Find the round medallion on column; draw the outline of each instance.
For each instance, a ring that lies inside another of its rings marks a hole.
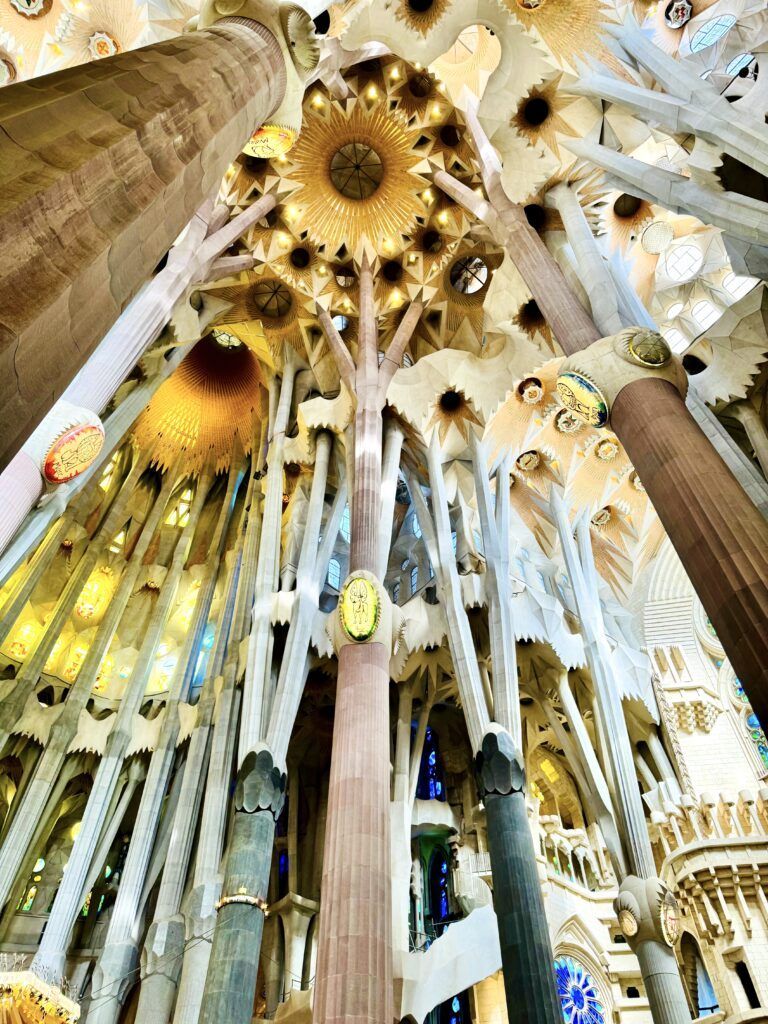
[[[82,473],[90,467],[99,454],[103,446],[105,435],[102,427],[93,423],[75,426],[61,434],[51,445],[45,457],[43,465],[43,476],[48,483],[55,484],[66,483]]]
[[[379,595],[373,583],[363,576],[353,576],[345,583],[339,603],[339,615],[342,628],[346,636],[355,643],[364,643],[370,640],[378,628],[381,612]]]
[[[596,384],[583,374],[572,371],[566,371],[560,375],[557,381],[557,389],[560,399],[564,405],[578,417],[594,427],[602,427],[607,423],[609,414],[608,404],[604,396]]]

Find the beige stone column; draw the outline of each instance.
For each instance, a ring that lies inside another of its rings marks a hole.
[[[285,91],[286,67],[281,45],[271,32],[254,21],[240,18],[218,22],[214,27],[8,87],[0,92],[0,240],[4,255],[0,272],[0,438],[0,466],[4,466],[53,404],[217,183],[250,134],[281,105]]]

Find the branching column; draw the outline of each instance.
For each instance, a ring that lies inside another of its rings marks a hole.
[[[768,722],[768,661],[765,657],[765,639],[768,634],[768,526],[690,413],[682,394],[649,365],[644,378],[623,385],[615,369],[620,357],[607,349],[599,332],[563,278],[562,272],[520,209],[508,199],[500,183],[497,156],[471,111],[467,118],[479,151],[489,203],[442,170],[435,173],[435,182],[491,228],[508,251],[566,355],[579,355],[578,361],[602,389],[604,379],[614,388],[610,425],[621,440],[712,623],[734,669],[746,689],[757,716]]]
[[[364,1023],[390,1024],[394,1017],[391,930],[390,828],[389,709],[389,648],[384,642],[344,643],[339,650],[334,729],[322,882],[322,904],[314,1011],[316,1024]],[[326,312],[319,313],[344,383],[357,400],[354,425],[354,478],[352,487],[350,574],[366,573],[375,579],[379,563],[382,466],[382,411],[390,378],[397,367],[422,309],[420,302],[411,305],[379,369],[378,340],[371,269],[365,259],[360,272],[360,336],[356,366]]]

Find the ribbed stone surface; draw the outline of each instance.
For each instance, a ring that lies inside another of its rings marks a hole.
[[[357,646],[347,645],[340,652],[321,895],[322,901],[314,1014],[315,1024],[390,1024],[394,1015],[392,982],[389,817],[389,666],[386,648],[379,643]]]
[[[205,198],[215,190],[226,169],[252,131],[280,104],[285,88],[285,69],[277,40],[259,25],[228,24],[207,32],[194,33],[0,90],[0,311],[0,467],[4,466],[70,381]]]
[[[630,384],[619,393],[612,409],[611,425],[623,443],[717,633],[738,678],[742,682],[759,719],[768,723],[768,531],[768,525],[739,485],[686,408],[678,392],[667,382],[649,379]]]

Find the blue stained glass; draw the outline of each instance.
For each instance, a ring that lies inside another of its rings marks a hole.
[[[605,1024],[604,1011],[595,982],[583,965],[573,958],[564,956],[556,959],[554,964],[559,998],[565,1024]]]
[[[691,53],[697,53],[713,45],[721,40],[733,26],[736,22],[736,17],[731,14],[724,14],[707,22],[704,26],[697,31],[691,42]]]
[[[452,1011],[455,1013],[459,1013],[461,1008],[460,1001],[458,997],[459,996],[455,996],[452,1001]]]
[[[445,801],[444,773],[439,753],[438,740],[432,729],[428,726],[425,736],[424,746],[417,785],[416,795],[418,799],[427,800],[434,799]]]
[[[758,719],[756,714],[753,712],[748,715],[746,720],[748,728],[751,730],[761,729],[760,723]]]
[[[732,685],[733,687],[734,695],[738,701],[745,704],[749,704],[749,699],[745,691],[743,686],[738,678],[734,678]]]

